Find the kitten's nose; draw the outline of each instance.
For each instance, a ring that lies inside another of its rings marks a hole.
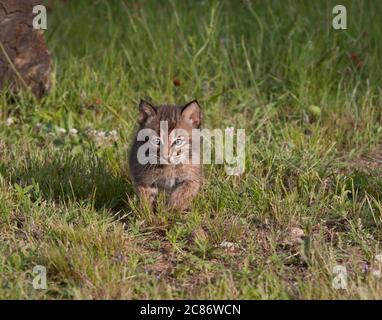
[[[168,144],[165,143],[163,147],[163,151],[161,157],[168,163],[169,163],[170,157]]]
[[[164,162],[166,164],[168,164],[170,162],[170,158],[168,154],[164,151],[161,155],[161,159],[163,163]]]

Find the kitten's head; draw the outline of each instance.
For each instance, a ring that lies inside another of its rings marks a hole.
[[[192,129],[198,129],[201,125],[201,109],[196,99],[182,106],[155,106],[148,102],[141,100],[139,107],[139,116],[138,121],[140,125],[140,129],[151,129],[152,133],[149,138],[150,143],[155,150],[156,147],[158,157],[163,159],[172,164],[177,164],[182,159],[189,158],[191,154],[192,140]],[[167,125],[167,134],[164,135],[163,124]],[[162,153],[159,152],[161,148]]]

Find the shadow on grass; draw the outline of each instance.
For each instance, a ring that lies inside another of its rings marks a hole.
[[[114,211],[124,210],[128,209],[128,196],[132,196],[134,192],[131,184],[125,176],[112,173],[105,161],[100,159],[93,155],[77,155],[77,156],[61,154],[56,154],[52,156],[46,156],[42,159],[31,159],[20,168],[16,168],[11,174],[11,181],[24,187],[29,185],[33,185],[32,198],[42,197],[47,200],[58,202],[82,202],[92,204],[96,210],[104,208]]]

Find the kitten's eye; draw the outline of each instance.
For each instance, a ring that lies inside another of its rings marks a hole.
[[[177,138],[174,142],[175,145],[179,147],[180,146],[181,146],[186,142],[181,138]]]
[[[151,138],[151,143],[156,146],[160,145],[161,141],[160,137],[154,136],[152,137]]]

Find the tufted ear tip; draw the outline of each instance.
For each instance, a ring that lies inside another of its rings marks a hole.
[[[139,105],[139,114],[138,121],[140,124],[144,124],[145,123],[151,118],[155,116],[157,112],[156,107],[154,106],[150,103],[146,101],[141,99]]]
[[[182,109],[182,115],[186,121],[188,121],[195,128],[199,128],[201,124],[201,108],[197,100],[196,99],[186,104]]]

